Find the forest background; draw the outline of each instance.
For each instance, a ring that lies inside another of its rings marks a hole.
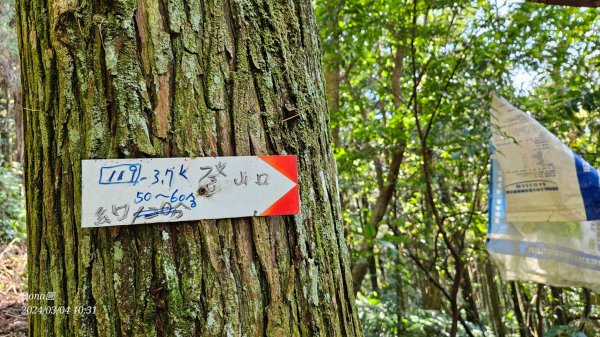
[[[528,112],[595,167],[600,167],[600,22],[598,9],[571,8],[510,1],[355,0],[332,1],[316,0],[315,5],[321,32],[323,61],[347,243],[351,252],[353,283],[365,336],[447,336],[453,321],[459,325],[458,336],[589,336],[600,336],[600,295],[582,288],[557,288],[535,283],[503,281],[484,248],[487,228],[487,188],[489,180],[489,117],[490,93],[498,93]],[[0,229],[2,260],[13,259],[0,265],[0,295],[26,291],[26,268],[15,268],[15,262],[25,262],[20,252],[25,242],[25,217],[21,167],[22,147],[19,63],[14,20],[14,1],[0,0]]]

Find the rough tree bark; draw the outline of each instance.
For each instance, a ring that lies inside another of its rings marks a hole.
[[[488,291],[488,298],[490,302],[489,309],[490,315],[497,337],[505,337],[506,333],[503,318],[504,314],[502,309],[503,307],[500,295],[499,296],[500,291],[495,278],[497,274],[497,270],[494,270],[493,265],[490,259],[488,259],[483,263],[485,264],[484,268],[485,272],[484,278]],[[522,323],[522,315],[519,308],[515,306],[515,312],[517,316],[518,323]],[[517,300],[517,306],[518,304],[518,298]],[[514,283],[512,283],[513,287]]]
[[[516,318],[518,323],[519,329],[519,333],[521,337],[529,337],[531,336],[528,325],[523,315],[523,311],[521,310],[521,306],[519,302],[519,292],[517,288],[518,284],[514,281],[510,281],[511,292],[511,296],[513,303],[513,307]]]
[[[70,308],[71,314],[30,315],[30,336],[361,336],[339,208],[335,164],[332,155],[316,25],[311,0],[110,0],[17,0],[18,29],[22,66],[27,201],[29,294],[55,293],[55,300],[31,300],[30,307],[49,306]],[[170,224],[88,229],[80,228],[81,196],[81,159],[94,158],[248,155],[298,154],[300,167],[301,215],[284,217],[229,219]],[[96,307],[95,315],[75,312],[80,306]]]

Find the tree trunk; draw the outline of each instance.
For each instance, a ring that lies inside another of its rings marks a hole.
[[[407,302],[404,289],[404,285],[403,274],[400,268],[395,268],[394,272],[396,278],[393,282],[394,289],[396,294],[397,306],[396,318],[397,320],[397,332],[396,336],[401,337],[405,336],[406,331],[406,327],[404,322],[404,318],[406,314],[407,308]],[[403,262],[400,254],[397,254],[396,261],[397,265],[400,266],[404,263]],[[398,243],[397,248],[398,252],[403,251],[403,243]]]
[[[563,293],[562,288],[555,287],[551,286],[550,288],[551,292],[551,297],[552,299],[550,304],[555,317],[554,325],[567,325],[568,321],[567,314],[565,310],[565,304],[563,298]]]
[[[10,96],[6,90],[3,96],[0,96],[0,98],[5,100],[6,104],[0,105],[0,111],[5,110],[6,115],[2,117],[0,114],[0,163],[7,162],[10,166],[12,162],[12,152],[10,138]]]
[[[485,262],[485,280],[488,287],[490,306],[490,310],[489,310],[495,333],[497,337],[505,337],[506,333],[503,320],[503,316],[502,303],[499,294],[499,289],[496,282],[495,276],[496,274],[493,268],[492,262],[488,258]],[[518,299],[516,299],[515,306],[515,312],[517,315],[518,324],[522,323],[522,315],[518,306]],[[514,288],[514,283],[511,284]]]
[[[111,1],[89,0],[17,0],[18,29],[22,68],[27,203],[29,294],[55,293],[55,300],[31,300],[30,307],[48,306],[72,310],[70,314],[32,315],[29,320],[30,336],[362,336],[354,302],[348,254],[343,237],[334,160],[330,148],[328,121],[317,33],[311,1],[237,0],[115,0]],[[228,219],[112,228],[81,228],[81,159],[92,158],[298,154],[302,214],[284,217]],[[94,308],[92,314],[78,312],[83,308]]]
[[[586,288],[582,288],[582,294],[581,294],[583,298],[584,308],[581,318],[582,318],[580,323],[579,325],[579,329],[580,331],[584,331],[587,321],[590,317],[592,307],[592,303],[591,292],[590,290]]]
[[[13,114],[15,126],[15,140],[16,156],[16,160],[23,164],[24,142],[22,116],[23,112],[21,102],[21,85],[15,85],[12,89],[12,97],[14,101],[13,108]]]
[[[431,280],[427,277],[423,277],[421,288],[423,304],[422,302],[423,309],[430,310],[442,310],[442,296],[439,290]],[[431,277],[436,279],[436,281],[439,281],[437,273],[431,272]]]
[[[480,319],[477,306],[475,297],[475,293],[472,285],[469,267],[469,263],[465,262],[465,266],[462,277],[461,288],[462,295],[464,302],[464,306],[466,313],[466,318],[468,321],[476,324],[483,329],[484,327]]]
[[[380,289],[379,288],[378,278],[377,271],[377,266],[375,253],[369,257],[369,276],[371,284],[371,288],[373,292],[375,292],[379,294]]]
[[[510,281],[511,295],[513,303],[513,307],[516,319],[518,323],[520,337],[528,337],[530,336],[528,324],[527,324],[523,315],[523,311],[521,310],[521,306],[519,300],[517,285],[515,281]]]
[[[406,148],[406,139],[402,139],[399,143],[395,144],[390,151],[389,167],[385,182],[379,184],[379,194],[374,204],[371,209],[370,223],[375,229],[376,234],[379,228],[379,224],[383,219],[389,206],[395,191],[400,171],[400,167],[404,158],[404,152]],[[374,248],[372,240],[365,238],[361,244],[360,251],[362,255],[352,266],[352,274],[355,294],[357,294],[368,271],[369,257],[373,255]],[[400,81],[403,68],[404,48],[398,48],[395,54],[394,63],[394,70],[392,78],[392,90],[394,106],[399,109],[401,102],[400,97],[401,85]]]
[[[327,101],[328,109],[332,114],[336,112],[340,107],[340,89],[341,77],[339,68],[334,70],[329,70],[325,72],[325,78],[327,97]],[[333,142],[335,146],[340,146],[340,129],[339,125],[335,125],[332,130]]]
[[[542,305],[541,301],[544,296],[544,285],[539,283],[538,283],[537,287],[536,298],[536,306],[535,308],[537,320],[536,329],[536,333],[538,337],[540,337],[544,336],[544,317],[542,313]]]

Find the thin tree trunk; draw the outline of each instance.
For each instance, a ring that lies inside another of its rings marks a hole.
[[[436,287],[433,282],[432,282],[425,276],[422,281],[421,288],[423,300],[423,308],[427,310],[440,310],[442,307],[442,297],[439,291]],[[435,278],[439,283],[438,274],[432,272],[431,277]]]
[[[9,90],[5,90],[3,96],[0,96],[5,99],[6,103],[4,106],[6,110],[6,115],[0,119],[0,154],[2,154],[2,159],[10,165],[12,164],[13,157],[12,154],[12,149],[10,135],[10,123],[11,113],[10,104],[11,98]]]
[[[532,309],[533,300],[524,290],[523,286],[519,284],[517,290],[518,290],[522,305],[522,310],[525,314],[525,326],[529,335],[534,337],[536,334],[536,329],[535,310]]]
[[[579,329],[580,331],[584,331],[587,322],[586,322],[590,317],[592,306],[591,292],[590,290],[586,288],[582,288],[582,292],[584,307],[584,311],[583,309],[581,324],[580,322]]]
[[[16,156],[16,160],[23,164],[24,141],[22,115],[23,114],[21,102],[21,85],[14,85],[12,92],[12,96],[14,101],[13,108],[13,114],[15,126],[15,140]]]
[[[495,274],[492,263],[489,259],[485,263],[485,278],[488,286],[490,306],[490,312],[494,327],[497,337],[504,337],[506,334],[502,317],[504,316],[502,310],[502,305],[497,284],[495,278]],[[515,305],[515,312],[516,316],[521,328],[522,316],[518,302],[518,298],[513,298]],[[510,287],[514,287],[514,282],[512,282]],[[527,337],[522,335],[521,335],[521,337]]]
[[[463,273],[463,281],[461,282],[462,294],[465,303],[466,315],[466,319],[471,322],[475,323],[483,328],[480,318],[478,314],[477,304],[476,304],[474,291],[472,286],[470,273],[469,268],[469,264],[465,262],[465,267]]]
[[[519,327],[519,331],[520,337],[528,337],[530,336],[528,327],[525,321],[521,307],[519,303],[519,297],[516,282],[511,280],[510,284],[514,313]]]
[[[371,216],[369,220],[377,232],[379,224],[384,217],[389,206],[395,191],[401,165],[404,158],[404,153],[406,146],[406,140],[403,139],[391,149],[389,165],[386,181],[381,184],[379,194],[376,201],[371,210]],[[363,255],[352,267],[352,274],[355,294],[359,291],[362,283],[367,273],[369,261],[368,257],[372,255],[373,249],[373,243],[365,238],[362,243],[360,249]],[[400,81],[404,66],[403,60],[405,53],[404,47],[399,47],[396,51],[394,58],[394,70],[391,83],[392,87],[393,101],[395,107],[399,108],[401,104],[400,96],[401,92],[401,85]]]
[[[537,286],[536,299],[536,315],[537,319],[536,332],[537,336],[540,337],[544,336],[544,318],[542,312],[542,304],[541,302],[543,297],[543,293],[544,285],[542,284],[538,284]]]
[[[394,193],[399,173],[400,166],[403,160],[405,144],[400,144],[401,148],[396,150],[393,155],[392,161],[390,164],[386,183],[384,187],[381,191],[373,208],[371,211],[371,215],[368,221],[375,227],[375,232],[377,232],[379,223],[384,217]],[[369,261],[369,257],[374,255],[373,241],[366,238],[362,242],[360,250],[363,256],[352,266],[353,285],[355,294],[359,291],[362,283],[368,271]]]
[[[18,29],[22,66],[27,204],[29,292],[35,294],[55,293],[55,300],[31,300],[28,305],[70,308],[72,314],[32,315],[29,320],[30,336],[145,336],[363,336],[354,304],[348,253],[343,238],[334,159],[331,151],[318,37],[311,1],[173,0],[56,1],[17,0]],[[298,216],[214,220],[107,228],[81,228],[81,159],[95,158],[212,156],[266,154],[298,154],[302,211]],[[75,311],[81,307],[95,308],[92,315]]]
[[[339,110],[340,104],[340,84],[341,80],[339,67],[338,69],[330,70],[325,72],[326,89],[327,95],[328,109],[331,115]],[[340,146],[340,129],[339,125],[334,125],[332,130],[333,142],[335,146]],[[333,45],[337,46],[337,42]]]
[[[493,325],[494,330],[498,335],[498,330],[496,327],[496,323],[493,317],[491,299],[491,288],[487,277],[485,273],[487,268],[484,268],[488,261],[479,261],[479,266],[483,267],[483,270],[479,269],[474,270],[477,277],[477,281],[481,286],[482,294],[481,298],[483,307],[487,312],[490,318]]]
[[[403,337],[406,332],[406,327],[403,321],[404,319],[407,308],[405,297],[404,286],[403,274],[399,267],[395,273],[395,287],[397,306],[398,309],[396,314],[397,322],[397,337]],[[402,265],[402,259],[400,254],[397,254],[396,262],[398,266]],[[397,246],[398,252],[401,252],[403,248],[401,242]]]
[[[568,320],[566,315],[563,297],[563,292],[561,288],[555,287],[550,287],[551,291],[552,297],[551,305],[553,309],[553,311],[557,318],[555,324],[564,325],[568,324]]]
[[[379,293],[379,288],[377,272],[377,267],[375,254],[374,254],[370,256],[369,261],[369,276],[371,284],[371,287],[373,291]]]

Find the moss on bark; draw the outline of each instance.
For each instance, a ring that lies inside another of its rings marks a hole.
[[[54,301],[31,301],[30,306],[70,306],[71,314],[30,316],[30,336],[362,336],[354,303],[348,257],[340,217],[335,164],[332,156],[316,26],[311,1],[245,0],[93,0],[18,0],[18,28],[22,65],[25,147],[30,293],[56,292]],[[302,213],[298,216],[212,220],[185,223],[90,229],[80,228],[81,196],[81,159],[92,158],[249,155],[292,154],[299,155]],[[95,314],[75,313],[75,307],[96,306]]]

